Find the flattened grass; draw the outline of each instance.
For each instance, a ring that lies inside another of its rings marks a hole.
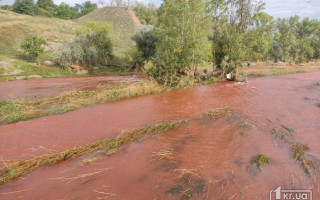
[[[222,108],[219,108],[211,110],[207,112],[202,116],[204,117],[217,117],[231,113],[234,110],[230,107],[226,107]]]
[[[33,158],[33,159],[17,161],[9,163],[4,162],[0,166],[0,185],[26,174],[31,172],[39,167],[51,165],[62,161],[74,159],[81,156],[89,154],[94,152],[103,150],[109,155],[115,152],[119,149],[124,147],[144,135],[156,132],[168,131],[168,130],[180,127],[185,121],[176,121],[174,122],[165,122],[149,125],[141,128],[123,132],[118,137],[110,139],[106,139],[102,140],[83,146],[72,148],[74,149],[64,151],[59,153],[49,154],[38,157]]]
[[[307,146],[303,144],[297,143],[293,145],[291,149],[294,159],[297,160],[301,161],[302,159],[305,154],[306,153],[311,150],[310,149],[308,146]]]
[[[152,81],[143,81],[130,84],[125,84],[109,89],[96,90],[88,91],[77,91],[67,92],[55,97],[45,99],[29,100],[9,100],[0,102],[0,122],[5,123],[12,123],[17,122],[23,120],[27,120],[39,117],[57,114],[59,114],[70,111],[100,103],[104,103],[133,97],[146,95],[151,94],[159,93],[164,91],[168,89],[168,87],[159,85]]]
[[[118,137],[114,138],[100,140],[84,146],[76,147],[72,149],[68,150],[62,152],[49,154],[33,158],[34,159],[16,161],[8,162],[7,163],[1,160],[0,165],[0,185],[19,177],[29,173],[38,168],[44,166],[52,165],[59,162],[74,159],[79,157],[85,155],[99,151],[104,151],[106,155],[110,155],[126,147],[134,141],[148,134],[159,132],[164,132],[168,131],[172,129],[178,128],[190,121],[194,120],[198,120],[202,119],[202,116],[196,118],[181,120],[164,122],[148,125],[141,128],[122,132]],[[159,156],[158,159],[168,159],[174,155],[174,150],[170,149],[156,154],[154,155]],[[183,179],[187,175],[196,175],[195,171],[191,170],[179,169],[181,170],[175,170],[180,172],[180,175],[175,178],[177,179]]]

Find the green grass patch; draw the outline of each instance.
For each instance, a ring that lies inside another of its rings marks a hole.
[[[56,78],[60,77],[63,78],[80,76],[82,75],[78,75],[73,71],[65,70],[59,67],[51,66],[50,67],[44,66],[36,66],[32,64],[24,62],[14,62],[14,67],[7,69],[0,69],[0,81],[5,81],[16,80],[17,77],[24,76],[26,80],[28,76],[33,75],[39,75],[43,78]],[[5,73],[9,73],[14,71],[16,70],[21,70],[22,72],[16,75],[2,75]]]
[[[282,127],[290,133],[293,133],[294,131],[294,129],[290,128],[287,127],[282,125]]]
[[[264,166],[270,163],[270,159],[266,156],[262,155],[258,155],[258,156],[253,157],[250,163],[251,165],[255,165],[261,170],[262,170]]]
[[[102,140],[83,146],[78,147],[58,153],[50,154],[45,155],[28,160],[24,160],[7,163],[3,162],[0,166],[0,185],[26,174],[31,172],[39,167],[51,165],[61,161],[70,160],[77,158],[81,156],[85,155],[102,150],[107,152],[108,156],[113,153],[122,148],[123,148],[144,135],[156,132],[163,132],[167,131],[171,129],[177,128],[184,124],[184,121],[177,121],[175,122],[163,122],[146,126],[141,128],[123,132],[117,137],[112,139],[108,139]]]
[[[9,100],[0,102],[0,119],[2,123],[10,123],[17,122],[23,120],[27,120],[39,117],[57,114],[59,114],[70,111],[100,103],[104,103],[123,99],[151,94],[159,93],[164,91],[168,89],[168,87],[162,86],[154,82],[150,81],[143,81],[130,84],[124,84],[110,89],[106,89],[87,91],[73,91],[64,93],[58,96],[44,99],[28,100]]]

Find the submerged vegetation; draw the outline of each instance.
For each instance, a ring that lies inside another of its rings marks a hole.
[[[232,112],[234,110],[230,107],[226,107],[224,108],[220,108],[214,109],[209,111],[204,114],[204,117],[216,117],[224,115],[226,115]]]
[[[7,163],[3,162],[0,166],[0,184],[4,184],[10,180],[14,179],[31,172],[36,169],[40,167],[55,164],[55,163],[67,160],[71,160],[84,155],[99,151],[105,151],[109,155],[115,152],[120,148],[122,148],[144,135],[156,132],[160,132],[167,131],[171,129],[177,128],[182,125],[185,121],[177,121],[175,122],[163,122],[146,126],[139,129],[135,129],[130,131],[125,131],[121,133],[118,137],[110,139],[101,140],[88,145],[78,147],[58,153],[51,154],[45,155],[28,160],[24,160]]]
[[[297,143],[293,145],[291,151],[292,149],[292,153],[295,160],[300,160],[298,161],[302,160],[303,157],[309,150],[310,152],[310,148],[308,146],[298,143]]]
[[[78,147],[68,150],[62,152],[49,154],[41,156],[26,160],[7,162],[2,161],[2,163],[0,166],[0,184],[3,184],[11,180],[31,172],[36,169],[40,167],[54,164],[62,161],[74,159],[84,155],[100,151],[106,152],[106,155],[110,155],[121,149],[125,147],[134,141],[138,139],[147,134],[158,132],[164,132],[181,126],[187,122],[193,120],[197,120],[201,119],[205,116],[203,114],[200,118],[196,118],[184,120],[164,122],[148,125],[141,128],[122,132],[119,136],[115,138],[107,139],[100,140],[90,144]],[[169,159],[173,157],[175,153],[175,149],[166,149],[162,151],[157,152],[152,155],[152,160],[156,160]],[[188,179],[198,174],[193,170],[180,169],[175,171],[180,173],[176,178],[178,180],[192,180]],[[220,112],[219,116],[227,114],[226,112]],[[183,188],[185,189],[189,188],[190,184],[187,188]],[[187,193],[183,194],[188,196]]]
[[[45,99],[27,100],[9,100],[0,102],[0,115],[2,123],[11,123],[23,120],[26,120],[44,116],[58,114],[66,112],[88,106],[100,103],[104,103],[133,97],[146,95],[151,94],[159,93],[164,91],[168,89],[168,87],[162,86],[152,81],[143,81],[130,84],[124,84],[110,89],[106,89],[87,91],[73,91],[64,93],[58,96]]]
[[[262,170],[264,166],[270,163],[270,158],[266,157],[268,156],[263,155],[259,155],[254,157],[253,157],[250,163],[251,165],[255,165],[261,170]]]
[[[287,145],[291,148],[292,157],[301,163],[301,165],[306,173],[312,176],[320,169],[319,167],[320,165],[320,160],[315,157],[308,154],[306,154],[310,151],[310,147],[308,147],[308,146],[295,141],[295,140],[291,134],[290,128],[289,130],[285,127],[283,127],[286,131],[280,129],[274,128],[271,131],[271,133],[275,139],[279,140],[282,144]]]

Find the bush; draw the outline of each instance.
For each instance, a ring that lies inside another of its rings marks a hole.
[[[72,63],[87,67],[95,65],[100,65],[109,64],[109,62],[113,57],[113,47],[112,42],[108,34],[110,26],[108,23],[88,22],[86,26],[77,28],[77,35],[74,40],[68,43],[61,45],[58,49],[53,52],[53,56],[58,63],[65,68],[70,67]]]
[[[77,18],[79,14],[73,9],[72,8],[72,7],[67,4],[63,3],[61,3],[56,9],[56,17],[63,19],[67,19],[65,20]]]
[[[78,35],[74,40],[74,41],[64,44],[60,45],[58,49],[53,52],[53,56],[56,61],[65,69],[71,66],[71,64],[77,64],[83,66],[87,66],[96,65],[98,60],[98,55],[96,50],[91,45],[90,41],[83,35]]]
[[[132,38],[136,43],[138,50],[141,51],[142,55],[146,61],[148,61],[154,56],[155,52],[155,44],[157,41],[157,39],[154,33],[154,29],[153,26],[141,26],[141,27],[137,29]]]
[[[30,15],[36,15],[38,12],[38,8],[36,4],[35,4],[33,0],[15,0],[14,5],[13,3],[12,9],[13,11],[18,13]]]
[[[85,37],[89,40],[91,44],[96,50],[98,54],[99,58],[99,63],[102,64],[102,63],[107,64],[113,57],[113,44],[110,38],[109,33],[109,32],[111,28],[111,24],[107,23],[88,21],[86,25],[87,26],[78,27],[77,31],[77,35],[85,35]]]
[[[5,10],[12,10],[12,8],[8,5],[4,5],[0,7],[2,8],[0,9]]]
[[[44,52],[44,48],[43,46],[47,44],[45,40],[43,38],[35,36],[36,35],[30,35],[32,36],[28,36],[24,39],[26,40],[20,44],[21,48],[26,51],[29,55],[36,57],[36,61],[39,66],[40,64],[40,62],[38,58],[40,54],[41,54]]]

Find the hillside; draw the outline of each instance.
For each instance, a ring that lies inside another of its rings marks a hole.
[[[71,39],[74,35],[74,31],[77,25],[84,25],[86,21],[90,20],[101,21],[106,21],[112,23],[112,29],[111,33],[115,41],[115,48],[118,53],[124,53],[132,44],[131,36],[134,32],[135,28],[137,24],[137,20],[132,17],[132,13],[125,8],[111,7],[99,9],[91,13],[76,20],[65,20],[54,18],[50,18],[38,16],[31,16],[18,14],[10,11],[0,10],[0,59],[11,58],[17,58],[21,57],[21,51],[19,47],[20,42],[24,39],[26,35],[35,34],[43,37],[51,44],[55,45],[58,43]]]
[[[120,53],[124,53],[125,50],[132,45],[131,37],[135,30],[136,26],[140,24],[139,19],[135,15],[133,11],[124,7],[106,7],[94,11],[76,20],[77,23],[83,25],[87,21],[91,20],[93,21],[110,22],[113,26],[111,33],[115,38],[117,45],[117,51]]]
[[[24,39],[26,35],[31,34],[35,34],[41,36],[51,43],[54,42],[62,42],[71,38],[72,38],[75,29],[76,23],[72,21],[68,21],[55,18],[50,18],[38,16],[31,16],[18,14],[13,12],[4,10],[0,10],[0,59],[2,57],[17,58],[21,52],[19,46],[20,42]]]

